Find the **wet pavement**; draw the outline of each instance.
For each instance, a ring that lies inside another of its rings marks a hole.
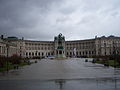
[[[111,67],[104,67],[103,65],[99,64],[93,64],[90,62],[85,62],[85,59],[75,58],[71,58],[73,59],[65,60],[52,60],[46,59],[38,60],[38,63],[37,63],[19,68],[21,69],[15,70],[11,70],[7,73],[0,73],[0,90],[74,90],[97,90],[120,90],[120,69],[115,69]],[[90,61],[91,61],[91,59],[87,59]]]

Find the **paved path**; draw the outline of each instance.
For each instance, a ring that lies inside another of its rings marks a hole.
[[[43,59],[37,63],[32,65],[23,67],[17,70],[10,70],[8,74],[6,73],[1,73],[0,76],[0,85],[2,85],[3,90],[7,90],[7,87],[3,86],[6,84],[10,84],[7,86],[9,87],[13,86],[17,84],[17,88],[18,90],[19,90],[21,85],[23,86],[21,87],[25,87],[27,88],[22,88],[23,90],[28,89],[28,90],[33,89],[40,90],[54,90],[55,87],[55,90],[73,90],[74,89],[77,90],[80,88],[82,89],[80,90],[89,90],[90,86],[93,90],[115,90],[120,89],[120,70],[118,69],[114,70],[114,68],[110,67],[109,68],[99,64],[93,64],[90,62],[85,62],[85,59],[78,59],[72,58],[74,59],[64,60],[53,60]],[[62,88],[64,83],[66,83],[64,87],[64,89]],[[98,85],[102,85],[100,87],[96,86],[96,84]],[[31,89],[30,85],[34,85]],[[16,88],[11,88],[12,90],[16,89]],[[48,87],[45,89],[46,85]],[[87,85],[87,87],[84,86]],[[74,88],[72,89],[72,86]],[[25,84],[26,86],[23,85]],[[117,81],[117,85],[116,83]],[[66,89],[65,88],[66,85]],[[37,87],[34,87],[35,86]],[[95,87],[92,87],[93,86]]]

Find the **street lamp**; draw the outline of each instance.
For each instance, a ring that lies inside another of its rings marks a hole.
[[[9,44],[7,42],[6,46],[7,50],[7,74],[8,72],[9,68],[8,70],[8,64],[9,52]]]
[[[113,40],[113,49],[114,61],[114,68],[116,68],[116,53],[115,42]]]
[[[117,52],[116,48],[116,44],[113,40],[113,49],[114,61],[114,72],[115,78],[114,76],[115,84],[115,89],[117,89],[117,85],[116,72],[116,57],[117,53],[116,50]]]

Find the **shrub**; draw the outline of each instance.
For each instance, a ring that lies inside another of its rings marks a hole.
[[[21,61],[22,58],[21,57],[16,55],[15,57],[15,55],[10,57],[10,62],[13,64],[20,64],[22,60]]]

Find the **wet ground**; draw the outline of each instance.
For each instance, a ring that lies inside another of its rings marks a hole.
[[[85,62],[85,59],[71,58],[73,59],[65,60],[55,60],[43,59],[38,61],[38,63],[23,67],[17,70],[12,70],[7,73],[0,73],[0,90],[91,90],[120,90],[120,69],[115,69],[111,67],[104,67],[103,65],[97,64],[93,64],[90,62]],[[91,61],[91,59],[87,59],[90,61]]]

